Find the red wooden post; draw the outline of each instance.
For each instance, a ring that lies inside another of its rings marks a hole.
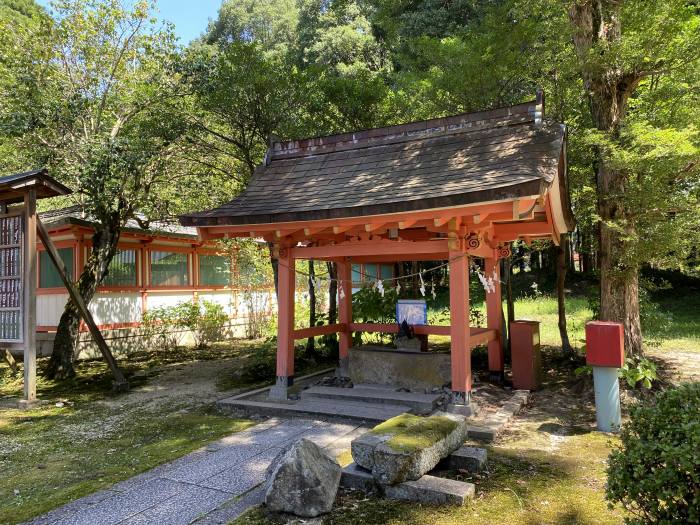
[[[295,281],[294,260],[289,247],[278,247],[278,316],[276,384],[270,391],[270,397],[274,399],[287,399],[287,388],[293,384],[294,370],[294,339],[293,335],[294,325],[294,303]]]
[[[471,389],[470,337],[468,312],[469,306],[469,289],[468,256],[463,249],[450,249],[449,254],[450,296],[451,326],[450,332],[451,338],[451,365],[452,389],[456,405],[469,405]]]
[[[487,321],[487,325],[489,329],[498,330],[499,336],[497,339],[489,342],[488,347],[488,365],[490,376],[503,379],[504,361],[502,325],[502,302],[500,276],[500,266],[496,251],[494,249],[494,255],[485,259],[485,271],[486,277],[494,280],[494,290],[486,293]]]
[[[339,323],[346,326],[346,330],[339,333],[339,367],[335,374],[341,377],[348,377],[349,373],[348,350],[352,343],[351,338],[350,324],[352,323],[352,287],[351,264],[345,259],[337,261],[338,295],[338,309]]]

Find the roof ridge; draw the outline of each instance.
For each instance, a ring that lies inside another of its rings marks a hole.
[[[475,130],[527,124],[537,121],[537,99],[515,105],[474,112],[470,112],[394,125],[303,139],[296,139],[272,142],[265,158],[265,164],[269,164],[273,159],[290,158],[312,154],[321,154],[333,152],[339,149],[356,149],[373,146],[392,141],[418,140],[439,134],[443,135]]]

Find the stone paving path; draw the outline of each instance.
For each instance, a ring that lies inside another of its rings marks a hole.
[[[251,506],[262,501],[266,469],[277,454],[287,445],[302,437],[312,440],[334,456],[349,448],[351,440],[367,429],[354,423],[333,423],[301,419],[287,419],[273,418],[242,432],[231,435],[177,460],[160,466],[103,490],[67,504],[27,523],[33,525],[182,525],[193,523],[197,525],[226,524]]]

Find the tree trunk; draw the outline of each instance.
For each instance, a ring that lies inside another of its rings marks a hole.
[[[570,343],[567,327],[565,300],[565,283],[568,266],[567,261],[567,256],[569,241],[569,237],[567,233],[560,236],[560,244],[557,248],[556,280],[557,284],[558,314],[558,324],[563,352],[569,354],[573,353],[573,349]]]
[[[77,284],[78,291],[87,305],[91,301],[97,288],[107,274],[109,266],[116,252],[121,229],[118,211],[114,212],[107,220],[99,222],[92,240],[92,250]],[[49,379],[62,380],[75,376],[74,361],[77,351],[81,317],[77,306],[69,299],[60,320],[55,338],[52,352],[47,369],[46,374]]]
[[[338,313],[337,305],[338,293],[337,270],[336,262],[326,262],[330,282],[329,283],[329,296],[328,319],[328,324],[331,325],[337,323]],[[337,334],[334,333],[324,336],[323,340],[325,347],[337,353],[338,347],[338,341]]]
[[[639,311],[638,278],[638,268],[625,262],[626,248],[624,238],[634,238],[634,226],[629,219],[624,199],[626,192],[627,173],[622,168],[610,166],[608,160],[609,154],[604,146],[599,146],[596,151],[598,212],[600,218],[598,256],[600,279],[601,320],[621,322],[624,326],[626,351],[630,355],[642,355],[642,344]],[[626,114],[628,100],[640,82],[643,72],[634,68],[627,72],[614,61],[606,62],[606,49],[615,49],[622,38],[621,15],[622,2],[609,0],[587,0],[571,3],[569,9],[569,18],[574,28],[573,41],[586,91],[589,97],[589,106],[594,126],[607,134],[608,139],[619,142],[619,131]]]
[[[275,292],[275,298],[279,297],[278,290],[278,278],[279,274],[278,267],[278,261],[274,254],[274,243],[268,242],[267,244],[269,252],[270,262],[273,272],[273,277]]]
[[[315,278],[315,269],[313,260],[308,260],[308,280],[309,302],[309,326],[312,327],[316,325],[316,301]],[[306,352],[310,355],[315,352],[314,336],[308,338],[306,348]]]
[[[625,219],[625,209],[619,196],[624,193],[624,177],[615,170],[608,169],[602,161],[599,167],[599,192],[598,211],[601,218],[600,225],[599,257],[600,273],[600,320],[620,322],[624,325],[625,347],[627,354],[641,356],[643,352],[640,318],[638,272],[638,268],[624,265],[624,244],[623,235],[634,236],[634,228]],[[615,226],[625,225],[623,234]]]

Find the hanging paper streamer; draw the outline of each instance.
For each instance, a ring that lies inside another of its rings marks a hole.
[[[383,298],[384,296],[385,292],[382,280],[378,280],[376,283],[376,287]]]
[[[426,289],[422,274],[422,272],[421,272],[418,274],[420,279],[420,291],[423,297],[425,297],[426,293]]]
[[[431,294],[434,301],[436,298],[435,284],[434,281],[431,284]]]
[[[345,298],[345,289],[346,283],[344,282],[342,282],[340,283],[339,296],[341,300]]]
[[[395,288],[397,296],[400,292],[401,288],[401,286],[398,280],[397,279],[396,286],[396,288]]]

